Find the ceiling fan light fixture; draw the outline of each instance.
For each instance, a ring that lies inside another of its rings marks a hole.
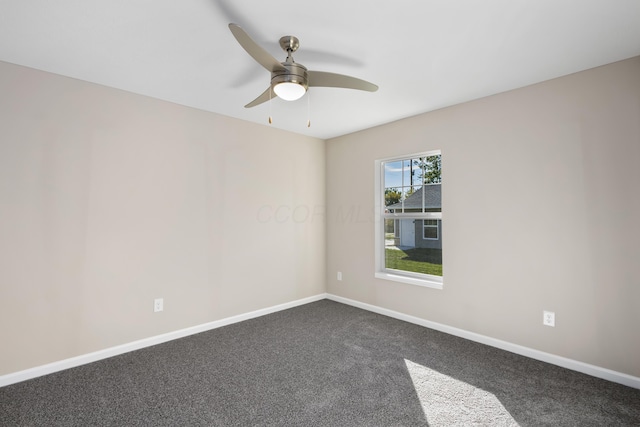
[[[283,100],[292,101],[299,99],[306,93],[306,88],[302,85],[298,83],[292,82],[282,82],[275,85],[273,89],[276,95]]]

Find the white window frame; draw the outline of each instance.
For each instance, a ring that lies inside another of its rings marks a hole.
[[[421,219],[437,219],[442,220],[442,212],[402,213],[387,213],[385,207],[384,191],[385,187],[384,180],[384,164],[391,162],[422,157],[427,157],[437,155],[442,155],[441,149],[382,159],[375,161],[375,194],[374,198],[375,204],[374,236],[375,240],[375,277],[379,279],[421,286],[436,289],[443,289],[443,277],[439,276],[385,268],[385,219],[400,219],[404,218]]]
[[[435,241],[439,240],[439,224],[438,220],[434,220],[436,221],[435,225],[430,224],[426,224],[426,221],[428,221],[428,219],[423,219],[422,222],[423,222],[422,233],[422,239],[425,240],[431,240]],[[433,229],[431,228],[435,228],[436,232],[436,236],[435,238],[431,237],[425,237],[425,230],[428,229]]]

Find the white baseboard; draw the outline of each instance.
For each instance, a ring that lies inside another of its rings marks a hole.
[[[635,388],[640,390],[640,378],[593,365],[551,354],[468,331],[423,319],[391,310],[327,293],[327,299],[342,303],[390,317],[436,330],[452,335],[498,348],[534,359],[542,361],[603,379]]]
[[[90,353],[32,368],[0,376],[0,387],[5,386],[56,372],[90,363],[129,352],[195,334],[232,324],[313,302],[327,298],[325,293],[314,296],[242,314],[211,322],[139,340],[125,344]]]
[[[0,376],[0,387],[90,363],[136,350],[225,326],[324,299],[331,300],[404,321],[422,326],[491,346],[576,371],[638,389],[640,389],[640,378],[533,349],[420,318],[369,304],[330,294],[319,294],[314,296],[254,311],[144,339],[32,368]]]

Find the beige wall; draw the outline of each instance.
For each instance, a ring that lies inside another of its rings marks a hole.
[[[5,63],[0,63],[0,316],[0,375],[172,331],[325,292],[325,228],[322,210],[325,203],[325,145],[323,141]],[[156,315],[152,311],[153,298],[164,297],[165,311]]]
[[[638,266],[640,233],[640,57],[427,114],[328,141],[323,141],[0,62],[0,343],[0,375],[326,292],[640,377],[640,270]],[[444,287],[444,291],[374,279],[373,184],[374,160],[432,149],[443,149]],[[556,311],[556,328],[541,325],[542,310]],[[154,315],[151,303],[156,296],[165,298],[165,311]],[[326,183],[327,229],[323,220]],[[343,282],[335,281],[337,271],[343,272]]]
[[[329,293],[635,376],[640,376],[640,183],[640,57],[445,109],[327,141],[327,281]],[[374,160],[434,149],[442,149],[443,180],[444,290],[437,290],[374,279]],[[556,328],[542,326],[542,310],[556,312]],[[343,281],[336,281],[336,271],[343,272]]]

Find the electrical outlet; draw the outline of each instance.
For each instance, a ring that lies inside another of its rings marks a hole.
[[[547,311],[543,311],[543,325],[554,327],[555,327],[555,313],[553,312]]]
[[[158,298],[154,299],[154,312],[159,312],[163,311],[163,298]]]
[[[342,272],[337,272],[337,279],[338,281],[342,281]]]

